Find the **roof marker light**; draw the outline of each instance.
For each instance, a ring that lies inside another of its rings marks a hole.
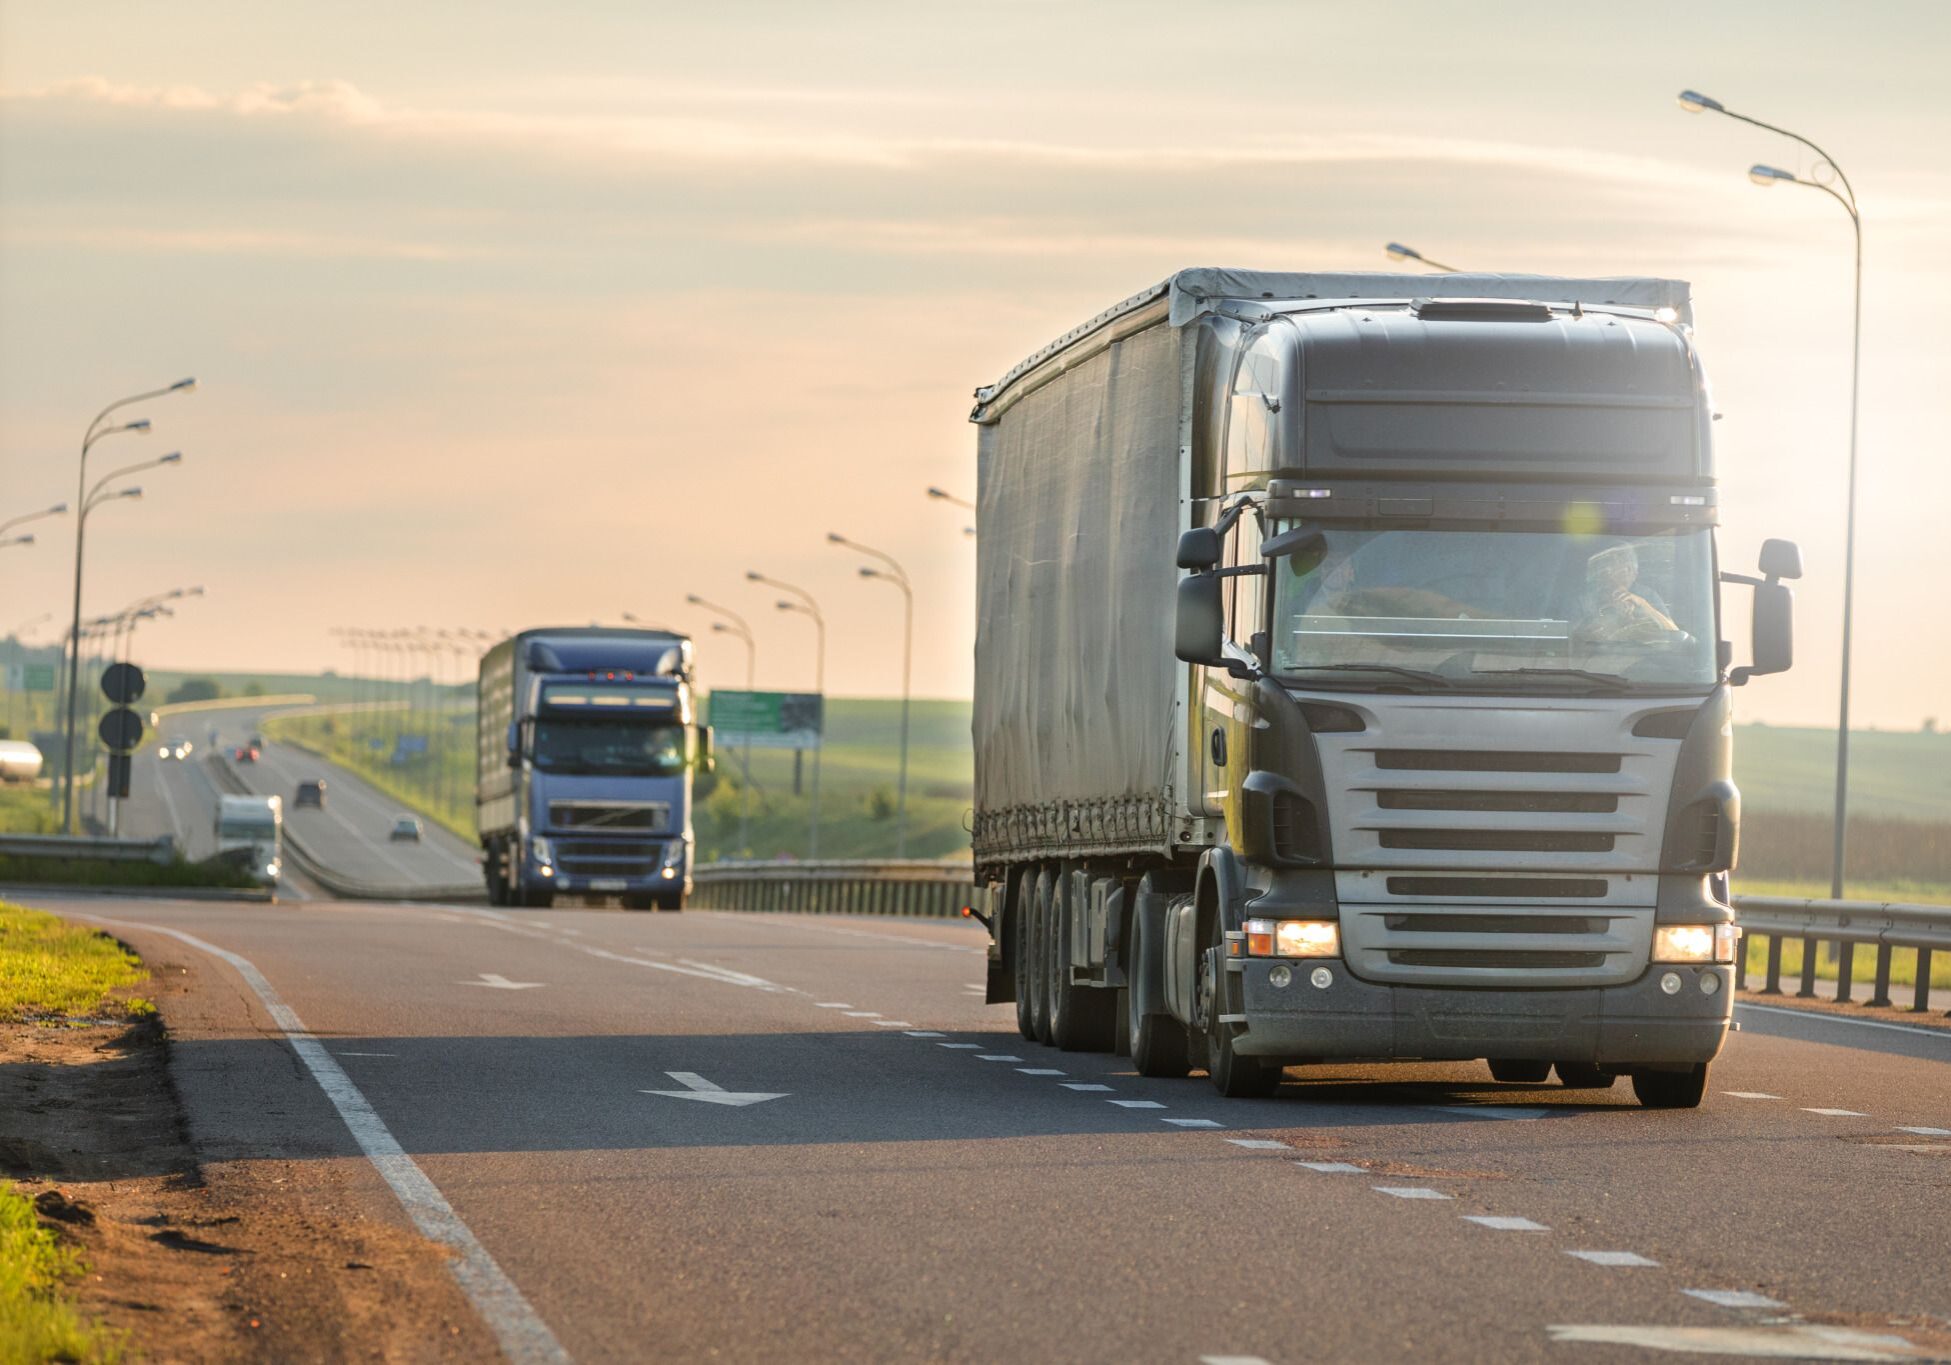
[[[1674,323],[1678,321],[1679,314],[1677,309],[1663,306],[1656,309],[1654,313],[1655,319],[1663,323]]]
[[[1706,496],[1698,494],[1677,494],[1670,497],[1670,504],[1680,506],[1704,506],[1708,503]]]
[[[1293,489],[1290,496],[1302,498],[1318,499],[1332,496],[1331,490],[1323,488]]]

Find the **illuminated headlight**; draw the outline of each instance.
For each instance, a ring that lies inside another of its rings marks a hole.
[[[1339,957],[1338,925],[1334,921],[1249,919],[1244,926],[1248,956],[1265,957]]]
[[[1665,925],[1656,927],[1653,949],[1653,961],[1665,963],[1730,963],[1734,961],[1738,930],[1732,923],[1707,925]]]
[[[269,880],[277,880],[281,873],[281,864],[274,860],[265,865],[262,875]]]
[[[548,839],[538,836],[531,840],[531,854],[536,864],[545,866],[553,863],[552,849]]]
[[[685,860],[686,846],[682,839],[673,839],[665,847],[659,871],[660,878],[671,881],[680,875]]]

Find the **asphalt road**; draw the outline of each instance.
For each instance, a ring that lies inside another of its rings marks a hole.
[[[1678,1349],[1810,1359],[1939,1359],[1951,1346],[1951,1037],[1746,1009],[1699,1112],[1640,1111],[1623,1082],[1610,1093],[1496,1084],[1481,1065],[1301,1067],[1269,1101],[1225,1101],[1202,1079],[1145,1081],[1117,1057],[1059,1053],[1020,1040],[1009,1008],[981,1004],[981,931],[956,923],[688,912],[680,915],[337,904],[281,908],[48,897],[48,908],[116,920],[118,933],[207,977],[199,1016],[172,1020],[172,1066],[199,1144],[213,1159],[355,1161],[374,1152],[368,1214],[405,1221],[383,1171],[421,1217],[449,1217],[511,1355],[524,1360],[994,1360],[1231,1362],[1405,1359],[1614,1361]],[[249,966],[308,1034],[292,1045],[249,984]],[[162,931],[182,931],[240,958],[224,962]],[[763,1099],[692,1099],[700,1086]]]

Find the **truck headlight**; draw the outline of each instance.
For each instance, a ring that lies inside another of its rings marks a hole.
[[[1738,927],[1730,923],[1664,926],[1656,926],[1652,957],[1656,963],[1730,963],[1734,961],[1738,934]]]
[[[1309,957],[1339,957],[1338,925],[1335,921],[1249,919],[1244,926],[1248,956]]]
[[[682,839],[674,839],[667,843],[664,850],[658,874],[665,880],[675,879],[680,873],[685,861],[686,845]]]
[[[532,857],[538,865],[548,865],[553,863],[552,849],[548,839],[539,836],[532,839],[530,845]]]

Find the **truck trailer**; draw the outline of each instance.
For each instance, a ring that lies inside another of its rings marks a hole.
[[[1756,576],[1718,571],[1710,396],[1693,343],[1688,285],[1652,278],[1284,273],[1191,268],[1101,313],[979,390],[974,850],[979,908],[990,928],[988,1000],[1014,1002],[1022,1035],[1066,1049],[1127,1050],[1141,1074],[1178,1077],[1201,1067],[1226,1096],[1269,1095],[1288,1066],[1328,1060],[1487,1060],[1497,1080],[1605,1088],[1625,1074],[1643,1106],[1694,1107],[1729,1028],[1736,931],[1729,893],[1740,811],[1731,769],[1731,688],[1790,666],[1794,544],[1768,540]],[[1747,662],[1736,667],[1720,603],[1724,582],[1753,594]]]
[[[478,681],[477,820],[489,900],[496,905],[550,906],[557,894],[620,899],[627,908],[679,910],[692,885],[692,772],[710,765],[710,732],[694,723],[691,639],[656,630],[561,627],[528,630],[496,644],[481,660]]]

